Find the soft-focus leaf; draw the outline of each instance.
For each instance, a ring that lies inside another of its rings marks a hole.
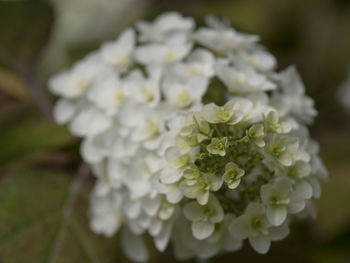
[[[57,148],[61,147],[72,141],[72,137],[68,132],[65,127],[59,126],[53,123],[50,123],[43,120],[26,120],[17,123],[4,132],[0,134],[0,143],[1,147],[0,156],[0,166],[15,160],[16,161],[29,155],[34,155],[48,151]]]
[[[67,193],[69,182],[69,178],[61,174],[24,171],[16,175],[11,175],[1,178],[0,187],[0,262],[12,263],[13,262],[44,262],[59,223],[60,215],[60,211]]]
[[[23,170],[17,173],[2,177],[0,181],[0,262],[13,263],[29,263],[48,262],[60,230],[62,226],[62,213],[69,195],[69,188],[71,181],[71,177],[58,172],[32,170],[32,171]],[[90,230],[88,224],[88,197],[91,189],[85,183],[73,205],[72,213],[68,219],[68,225],[62,240],[58,248],[58,253],[54,262],[59,263],[64,262],[68,263],[83,262],[99,262],[103,263],[122,262],[122,258],[117,256],[117,244],[114,239],[109,239],[93,234]]]

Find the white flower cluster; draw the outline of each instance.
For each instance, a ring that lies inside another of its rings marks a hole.
[[[68,123],[72,133],[83,138],[81,153],[84,160],[91,165],[97,180],[91,199],[91,229],[111,237],[122,227],[122,245],[127,255],[137,262],[147,262],[148,253],[142,238],[146,233],[153,237],[157,250],[164,251],[171,240],[176,256],[180,259],[195,257],[206,259],[224,251],[239,251],[245,238],[258,253],[266,253],[269,249],[271,241],[281,240],[288,235],[291,215],[309,215],[315,213],[310,199],[320,197],[320,180],[328,175],[318,154],[318,145],[309,136],[306,125],[310,123],[316,114],[312,99],[306,96],[303,84],[295,68],[291,67],[280,73],[274,72],[275,58],[260,45],[258,36],[241,33],[211,17],[207,19],[208,26],[196,30],[194,20],[172,12],[161,15],[153,22],[138,22],[135,29],[126,29],[116,41],[106,43],[97,51],[91,54],[68,70],[52,78],[49,84],[51,91],[61,97],[55,107],[55,118],[59,124]],[[225,99],[224,105],[204,104],[203,98],[210,101],[210,93]],[[226,88],[226,94],[219,94],[218,84]]]

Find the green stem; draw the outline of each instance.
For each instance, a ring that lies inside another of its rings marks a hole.
[[[216,125],[214,123],[213,127],[218,136],[221,138],[223,137],[223,135]]]

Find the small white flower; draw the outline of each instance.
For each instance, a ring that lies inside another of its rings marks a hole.
[[[295,183],[293,187],[293,191],[290,197],[291,201],[288,207],[289,212],[293,214],[301,211],[305,208],[307,200],[311,198],[313,194],[313,190],[311,185],[310,184],[310,183],[305,180],[303,180]]]
[[[300,161],[296,161],[291,167],[288,167],[288,176],[293,179],[297,180],[298,179],[302,179],[309,176],[311,173],[311,167],[308,163],[298,160]]]
[[[201,44],[221,54],[223,54],[237,50],[240,48],[247,48],[255,44],[259,40],[258,36],[240,33],[230,28],[213,29],[207,28],[201,28],[196,32],[195,37],[196,41]]]
[[[228,66],[225,62],[218,61],[215,66],[216,73],[221,81],[226,85],[230,92],[241,94],[246,94],[252,92],[264,91],[273,90],[276,88],[276,85],[267,79],[265,75],[258,73],[252,68],[248,66],[240,67],[241,68]]]
[[[133,161],[133,162],[129,169],[128,174],[129,175],[124,178],[124,183],[128,188],[130,192],[132,200],[133,199],[134,199],[142,197],[146,195],[151,191],[152,187],[151,182],[151,178],[153,174],[146,162],[145,162],[141,156],[140,157]]]
[[[277,92],[273,94],[271,104],[277,108],[281,113],[283,115],[287,115],[289,114],[301,121],[307,123],[311,123],[317,114],[317,112],[314,107],[314,101],[309,97],[305,95],[305,88],[303,83],[295,67],[291,66],[286,69],[280,73],[275,75],[274,79],[279,83],[282,90],[282,93]]]
[[[105,115],[103,111],[93,107],[86,106],[79,110],[79,112],[73,118],[69,126],[70,131],[75,135],[80,136],[93,136],[98,134],[106,130],[111,126],[113,122],[110,117]]]
[[[210,144],[207,147],[207,151],[212,154],[215,155],[225,156],[226,154],[227,141],[227,137],[224,137],[220,139],[218,138],[214,138],[212,139]]]
[[[287,209],[290,202],[290,196],[292,189],[292,182],[287,178],[283,177],[279,178],[272,184],[262,185],[260,192],[262,201],[266,206],[266,211],[267,217],[270,223],[275,226],[279,226],[286,220],[287,216]]]
[[[195,152],[194,151],[187,153],[184,154],[179,151],[177,147],[171,147],[165,152],[165,156],[168,163],[168,164],[164,169],[161,174],[161,179],[164,184],[171,184],[177,182],[183,175],[184,170],[185,170],[190,163],[193,158],[193,156]]]
[[[212,245],[216,244],[223,248],[223,250],[231,252],[239,250],[242,247],[243,243],[242,241],[234,237],[234,236],[229,229],[230,225],[234,221],[235,217],[233,214],[226,214],[224,219],[223,221],[216,224],[215,227],[214,233],[209,237],[207,242]]]
[[[197,48],[189,55],[185,62],[179,62],[175,64],[173,69],[175,73],[171,72],[171,73],[176,75],[180,78],[184,79],[188,79],[194,76],[200,75],[205,77],[210,78],[214,75],[214,66],[215,58],[212,53],[205,49]]]
[[[294,160],[295,160],[295,156],[299,146],[299,142],[297,138],[286,135],[273,135],[269,138],[271,139],[266,143],[265,150],[272,158],[276,160],[281,164],[285,166],[291,166]]]
[[[243,215],[235,219],[232,224],[230,229],[235,237],[242,240],[243,239],[248,238],[251,245],[256,251],[262,254],[266,254],[269,249],[271,241],[271,237],[269,235],[269,231],[270,225],[267,219],[265,210],[263,205],[256,203],[250,203],[247,208]]]
[[[223,178],[227,185],[230,189],[235,189],[239,184],[241,180],[241,178],[245,173],[245,171],[244,170],[239,168],[238,165],[232,162],[230,162],[226,164],[225,169],[225,173],[223,174]]]
[[[256,122],[260,122],[262,119],[264,115],[264,113],[266,109],[265,107],[258,104],[248,98],[236,97],[234,97],[230,99],[230,103],[232,104],[232,110],[235,111],[243,113],[243,117],[240,122],[249,125],[247,124],[252,124]]]
[[[175,33],[179,33],[186,34],[190,32],[194,27],[195,24],[193,19],[188,17],[184,17],[180,14],[176,12],[169,12],[161,15],[157,17],[155,21],[151,23],[143,21],[137,23],[136,26],[140,33],[140,41],[144,42],[153,41],[158,42],[162,42],[166,41],[168,37]]]
[[[196,76],[191,78],[184,83],[179,81],[177,82],[172,81],[170,82],[165,82],[162,87],[163,92],[166,100],[167,101],[178,108],[184,108],[199,104],[201,100],[207,89],[208,83],[206,78],[200,76]]]
[[[134,131],[132,132],[131,139],[135,141],[139,141],[150,140],[157,138],[161,133],[164,128],[164,122],[157,112],[147,111],[144,116],[144,117]]]
[[[128,84],[132,94],[138,102],[147,104],[153,107],[157,106],[159,103],[161,98],[160,89],[160,83],[162,75],[162,69],[156,66],[152,66],[147,68],[148,77],[144,77],[142,73],[138,71],[131,73],[128,79]]]
[[[288,133],[291,129],[291,125],[287,122],[280,122],[279,119],[279,113],[275,111],[272,111],[268,113],[264,120],[264,126],[266,130],[267,133],[271,132],[272,133]]]
[[[192,221],[191,227],[193,235],[197,240],[202,240],[210,236],[214,232],[215,228],[215,223],[221,222],[224,218],[224,212],[219,202],[214,195],[210,195],[208,203],[204,206],[202,206],[196,202],[192,202],[187,204],[184,208],[184,215],[188,220]]]
[[[175,146],[178,147],[181,152],[185,153],[190,151],[195,148],[198,144],[198,136],[194,135],[184,136],[180,136],[176,137],[175,142]]]
[[[186,37],[183,35],[175,35],[169,39],[163,44],[148,44],[140,47],[136,49],[135,54],[135,59],[140,63],[148,65],[159,64],[166,64],[175,62],[180,60],[184,58],[189,53],[192,48],[192,43],[188,42]]]
[[[252,127],[251,126],[247,132],[247,138],[259,147],[261,148],[265,146],[265,142],[264,139],[265,135],[264,126],[261,124],[254,124]]]
[[[249,64],[259,71],[270,71],[274,69],[276,65],[276,60],[274,56],[268,52],[262,49],[253,49],[251,50],[241,50],[237,52],[237,55],[233,55],[232,58],[233,61],[237,61],[239,63],[247,63]]]
[[[221,188],[223,181],[221,177],[214,175],[203,175],[198,178],[194,184],[188,184],[188,181],[182,181],[179,186],[183,193],[187,198],[193,199],[197,199],[198,203],[201,205],[205,205],[208,203],[210,192],[214,192],[219,190]]]
[[[166,105],[159,106],[159,108],[150,107],[143,104],[139,104],[131,100],[129,100],[120,107],[120,111],[119,118],[121,123],[130,129],[130,139],[135,142],[141,143],[145,147],[152,150],[156,149],[160,145],[163,134],[165,127],[165,119],[168,115],[169,109]]]
[[[125,71],[129,67],[132,62],[132,54],[134,50],[136,42],[135,35],[135,31],[132,29],[128,29],[123,31],[117,40],[113,42],[108,42],[103,45],[100,50],[101,59],[105,63],[114,67],[120,71]]]
[[[119,79],[118,75],[113,72],[108,71],[104,74],[101,74],[96,80],[94,84],[89,91],[87,95],[90,101],[94,103],[98,107],[103,110],[109,115],[115,115],[118,111],[120,105],[129,95],[127,83]]]
[[[216,124],[217,123],[226,123],[230,125],[233,125],[239,122],[243,117],[243,112],[239,111],[233,109],[234,105],[234,101],[230,101],[225,104],[225,105],[221,107],[216,105],[213,103],[208,104],[203,107],[203,110],[201,114],[202,116],[207,122]]]
[[[85,95],[93,83],[97,75],[104,67],[99,58],[95,53],[93,53],[85,58],[81,61],[76,63],[70,71],[66,71],[56,76],[52,77],[49,81],[49,88],[52,93],[59,95],[65,98],[70,99],[79,98]]]

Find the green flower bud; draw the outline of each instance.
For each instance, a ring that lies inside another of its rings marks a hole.
[[[264,130],[264,126],[261,124],[254,124],[247,132],[247,136],[249,139],[251,141],[259,147],[261,147],[261,148],[265,146],[265,142],[264,139],[265,135]]]
[[[210,144],[207,147],[208,152],[212,154],[223,156],[225,156],[226,152],[227,142],[227,137],[222,137],[224,138],[214,138],[212,139]]]
[[[241,180],[241,178],[245,173],[245,171],[237,166],[238,165],[232,162],[230,162],[226,164],[225,168],[225,172],[223,176],[224,181],[225,181],[230,189],[235,189],[239,184]]]

